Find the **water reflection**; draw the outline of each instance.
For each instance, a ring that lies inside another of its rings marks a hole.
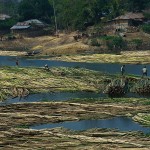
[[[34,102],[51,101],[62,101],[74,99],[94,99],[101,100],[102,97],[104,101],[105,98],[109,98],[107,94],[102,93],[86,92],[80,91],[82,92],[58,92],[54,93],[54,92],[47,93],[43,93],[31,94],[26,97],[18,98],[20,97],[13,98],[9,98],[6,100],[2,102],[0,102],[0,105],[6,105],[16,103],[30,102]],[[128,93],[122,97],[125,98],[148,98],[150,97],[146,96],[139,95],[135,93]],[[113,98],[115,98],[114,96]]]
[[[0,104],[8,104],[17,103],[28,102],[32,102],[49,101],[61,101],[73,99],[80,98],[90,98],[88,99],[93,98],[97,98],[106,97],[108,96],[102,93],[86,92],[58,92],[56,93],[43,93],[31,94],[26,97],[20,99],[19,97],[15,98],[10,98],[1,103]]]

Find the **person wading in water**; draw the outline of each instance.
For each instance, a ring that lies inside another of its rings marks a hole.
[[[19,66],[19,60],[17,58],[16,62],[16,66]]]

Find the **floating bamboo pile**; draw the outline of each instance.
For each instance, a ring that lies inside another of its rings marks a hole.
[[[113,80],[111,83],[108,84],[104,92],[105,93],[109,95],[110,96],[120,96],[124,95],[127,91],[126,85],[127,87],[126,83],[127,83],[125,79],[120,79],[122,80],[118,79]]]
[[[148,79],[142,79],[140,80],[133,86],[132,91],[136,93],[143,94],[150,94],[150,80]]]

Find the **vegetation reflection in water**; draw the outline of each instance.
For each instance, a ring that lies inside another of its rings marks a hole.
[[[86,92],[82,91],[84,92],[55,92],[45,93],[41,93],[31,94],[26,97],[21,97],[23,98],[18,97],[14,98],[9,98],[6,100],[0,103],[0,105],[5,105],[17,103],[32,102],[44,102],[57,101],[61,101],[76,100],[80,99],[78,100],[90,99],[99,100],[109,98],[108,94],[100,93],[90,92]],[[139,95],[136,93],[128,93],[124,95],[123,94],[122,98],[148,98],[150,97],[149,95],[143,96],[145,95]],[[116,97],[111,97],[110,98],[114,98]],[[117,97],[120,98],[122,97]]]
[[[73,130],[80,130],[78,131],[85,130],[95,128],[102,128],[117,129],[121,131],[140,131],[144,133],[150,133],[150,127],[144,127],[135,122],[130,119],[126,117],[116,117],[111,119],[93,120],[85,120],[72,122],[54,123],[47,124],[37,125],[30,126],[31,129],[35,129],[37,130],[50,128],[61,127],[67,128]]]

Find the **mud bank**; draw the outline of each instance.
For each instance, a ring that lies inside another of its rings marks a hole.
[[[108,104],[88,103],[84,104],[80,103],[59,102],[38,102],[36,103],[27,103],[13,104],[5,106],[0,106],[0,116],[1,128],[9,128],[18,126],[23,125],[28,125],[46,123],[54,122],[58,122],[74,120],[93,119],[97,119],[108,118],[116,116],[129,116],[129,113],[131,117],[135,115],[136,114],[144,112],[149,112],[149,106],[137,106],[126,104]]]
[[[22,150],[35,148],[34,149],[55,149],[59,150],[66,149],[81,150],[85,149],[96,150],[102,149],[103,150],[117,150],[115,149],[123,150],[127,149],[138,150],[148,150],[150,146],[150,142],[148,137],[141,136],[143,135],[139,133],[134,133],[128,132],[129,133],[106,130],[102,130],[98,129],[90,130],[82,132],[74,132],[61,128],[57,128],[55,129],[38,131],[34,130],[24,129],[11,129],[6,132],[7,131],[0,131],[0,146],[3,150],[22,149]]]
[[[5,106],[0,106],[0,147],[5,150],[20,149],[34,148],[35,149],[55,149],[59,150],[66,149],[87,149],[100,150],[98,149],[115,150],[117,149],[122,150],[128,149],[141,150],[148,150],[150,146],[149,136],[143,135],[142,133],[134,132],[119,132],[114,130],[100,129],[86,130],[88,131],[80,132],[70,131],[65,129],[59,128],[48,130],[42,130],[40,131],[28,129],[22,129],[27,128],[31,125],[35,124],[54,123],[58,122],[78,120],[87,119],[95,119],[110,118],[116,116],[128,116],[132,117],[139,113],[145,112],[149,112],[149,106],[143,105],[136,105],[125,103],[126,104],[116,103],[106,103],[102,104],[97,102],[89,103],[80,103],[58,102],[42,102],[40,103],[27,103],[13,104]]]

